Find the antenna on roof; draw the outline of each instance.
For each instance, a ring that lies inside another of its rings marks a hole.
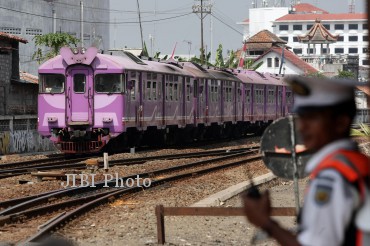
[[[173,60],[174,58],[176,48],[177,44],[177,42],[176,42],[173,50],[170,58],[169,59],[169,60]]]
[[[355,13],[355,0],[349,0],[349,13]]]

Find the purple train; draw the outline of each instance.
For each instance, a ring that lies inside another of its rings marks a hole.
[[[292,93],[279,76],[246,70],[227,70],[207,69],[190,62],[179,63],[142,60],[131,54],[123,51],[118,55],[99,54],[96,48],[65,48],[61,50],[60,55],[45,62],[39,69],[38,130],[41,135],[51,139],[62,152],[69,153],[85,153],[96,152],[106,148],[112,152],[117,152],[131,146],[168,144],[198,140],[209,138],[237,137],[260,130],[273,120],[288,114],[292,104]]]

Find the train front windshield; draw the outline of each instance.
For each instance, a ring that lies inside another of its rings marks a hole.
[[[39,77],[39,92],[42,93],[51,93],[49,94],[58,93],[64,93],[65,77],[64,75],[60,74],[40,74]]]

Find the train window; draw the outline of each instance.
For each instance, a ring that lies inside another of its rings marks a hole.
[[[64,93],[65,76],[61,74],[40,74],[39,83],[39,92],[42,93],[52,93],[50,94],[59,93]]]
[[[240,88],[238,88],[238,101],[239,103],[242,95],[242,92]]]
[[[214,88],[215,90],[215,94],[214,92],[215,96],[215,100],[213,101],[218,102],[219,94],[218,93],[218,89],[217,84]]]
[[[196,80],[194,80],[194,96],[195,98],[198,97],[198,81]]]
[[[192,92],[191,90],[190,79],[191,78],[186,78],[186,101],[190,102],[188,101],[190,101],[190,96]]]
[[[146,95],[148,100],[151,100],[151,82],[149,81],[147,81]]]
[[[174,90],[173,88],[173,100],[178,101],[178,84],[175,83],[173,86]]]
[[[84,74],[75,74],[73,78],[73,89],[75,93],[85,93],[86,81],[86,75]]]
[[[120,93],[125,91],[125,87],[124,84],[125,78],[124,80],[125,75],[123,74],[97,74],[95,77],[95,92],[100,93]]]
[[[156,94],[157,90],[156,86],[156,82],[152,82],[152,89],[153,87],[152,92],[152,96],[153,100],[157,100],[157,95]]]
[[[129,87],[130,89],[131,99],[134,100],[136,99],[136,80],[131,80],[130,83],[130,87]]]
[[[250,103],[251,101],[251,90],[248,89],[246,95],[246,99],[247,103]]]

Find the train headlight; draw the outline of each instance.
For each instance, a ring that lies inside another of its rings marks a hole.
[[[85,54],[86,52],[86,48],[82,47],[84,48],[81,48],[81,54]]]
[[[74,53],[75,55],[79,53],[79,52],[78,48],[72,48],[73,55]]]

